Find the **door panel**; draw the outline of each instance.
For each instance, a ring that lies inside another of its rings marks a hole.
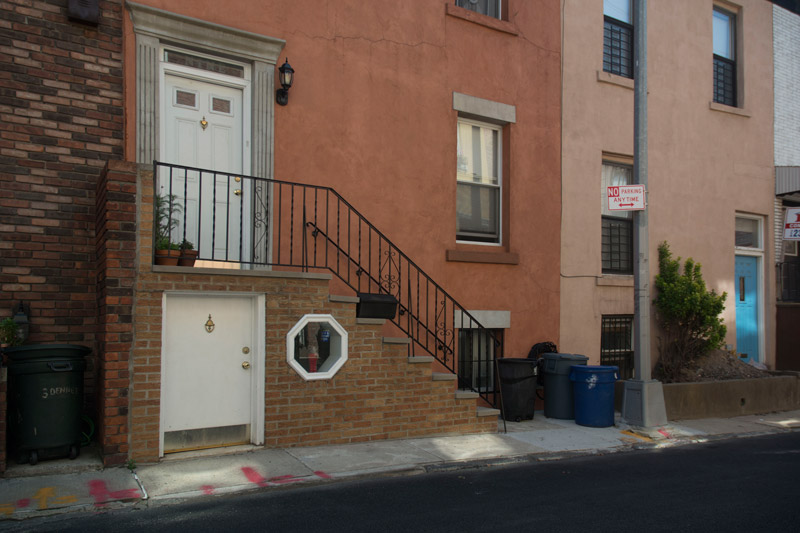
[[[165,452],[181,449],[214,446],[241,442],[243,432],[249,436],[253,402],[252,379],[254,350],[253,311],[253,299],[245,296],[226,296],[222,297],[179,295],[168,295],[165,302],[164,343],[162,350],[162,430],[165,435]],[[211,319],[213,330],[207,333],[206,324]]]
[[[760,360],[759,353],[758,308],[759,295],[758,290],[758,261],[757,257],[741,256],[736,256],[735,263],[736,337],[736,349],[743,361]]]
[[[164,124],[164,153],[162,158],[165,162],[226,173],[219,175],[205,173],[176,171],[170,176],[164,169],[159,176],[159,193],[174,194],[185,200],[186,218],[181,215],[174,242],[181,242],[186,231],[186,239],[192,242],[202,257],[222,261],[249,261],[247,246],[250,239],[250,224],[240,224],[239,220],[249,220],[249,208],[245,207],[244,199],[250,196],[235,192],[244,188],[242,182],[235,182],[228,173],[235,175],[243,173],[244,150],[243,141],[243,89],[223,86],[203,81],[167,74],[165,78],[165,91],[168,96]]]

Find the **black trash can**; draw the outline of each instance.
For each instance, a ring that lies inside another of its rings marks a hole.
[[[11,452],[17,454],[19,462],[37,463],[40,458],[69,457],[73,460],[79,453],[81,439],[81,422],[83,402],[83,376],[86,365],[84,357],[92,351],[88,347],[62,344],[58,345],[35,345],[7,348],[9,377],[8,384],[8,428]]]
[[[534,412],[535,394],[537,382],[537,368],[536,361],[531,359],[504,358],[497,359],[499,376],[503,405],[504,420],[514,421],[529,420],[534,418]]]
[[[543,357],[544,361],[544,390],[545,396],[544,413],[546,417],[560,419],[574,419],[574,400],[573,385],[569,377],[572,365],[585,365],[589,358],[583,355],[563,353],[544,353]]]

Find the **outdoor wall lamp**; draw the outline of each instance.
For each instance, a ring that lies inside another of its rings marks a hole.
[[[18,327],[17,337],[22,344],[28,337],[30,329],[30,323],[23,304],[21,301],[13,317],[13,321]]]
[[[294,70],[288,62],[287,58],[282,66],[279,67],[279,81],[282,87],[277,90],[276,97],[276,101],[279,105],[284,106],[288,104],[288,89],[292,86],[293,80]]]

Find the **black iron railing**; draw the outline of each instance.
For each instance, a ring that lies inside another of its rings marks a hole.
[[[776,263],[776,280],[778,285],[777,293],[779,301],[792,302],[800,302],[800,262],[783,262],[781,263]]]
[[[279,268],[291,270],[327,269],[358,293],[392,294],[398,300],[398,312],[393,321],[411,340],[409,355],[416,355],[421,350],[431,355],[446,368],[459,376],[459,387],[477,392],[492,405],[497,405],[494,358],[502,353],[502,341],[498,334],[482,326],[468,311],[332,188],[213,171],[190,167],[154,162],[156,203],[163,207],[155,213],[156,240],[169,241],[179,248],[181,243],[191,242],[201,265],[222,264],[239,268]],[[173,208],[173,224],[165,215],[164,206]],[[469,361],[469,369],[459,367],[459,361]],[[459,335],[469,331],[474,335]]]

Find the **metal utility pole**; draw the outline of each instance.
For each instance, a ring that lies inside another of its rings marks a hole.
[[[662,426],[667,423],[662,386],[660,382],[651,379],[650,290],[648,209],[634,212],[634,307],[635,311],[634,326],[635,379],[625,382],[622,416],[629,425],[644,427]],[[643,185],[648,189],[648,171],[647,54],[647,0],[633,0],[634,20],[634,183]]]

